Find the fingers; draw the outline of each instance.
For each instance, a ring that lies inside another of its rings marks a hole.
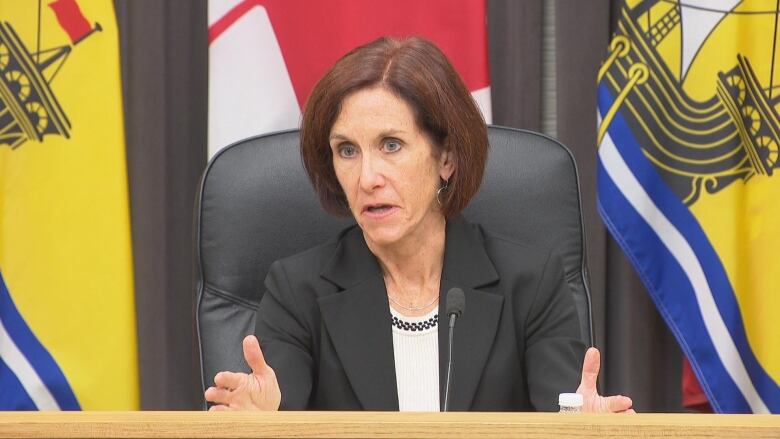
[[[595,347],[591,347],[586,352],[583,364],[581,380],[577,393],[595,393],[597,380],[600,368],[600,352]]]
[[[245,381],[247,375],[243,373],[227,372],[218,372],[214,379],[215,387],[223,388],[229,390],[233,390],[239,388]]]
[[[231,410],[230,408],[224,405],[214,405],[209,408],[209,411],[227,411]]]
[[[628,412],[631,408],[633,404],[631,399],[628,397],[620,395],[616,395],[618,396],[603,397],[605,407],[607,412],[613,413]]]
[[[611,396],[607,397],[599,396],[596,388],[597,380],[600,369],[600,353],[597,348],[591,347],[586,352],[583,364],[581,382],[576,392],[583,395],[585,399],[585,411],[605,413],[635,413],[632,407],[633,403],[630,398],[622,395]]]
[[[206,401],[218,404],[229,404],[230,390],[223,388],[209,387],[204,394]]]
[[[265,361],[257,339],[254,335],[248,335],[243,340],[242,346],[245,359],[254,374],[262,374],[267,367],[268,367]]]

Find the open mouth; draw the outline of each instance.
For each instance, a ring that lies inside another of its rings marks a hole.
[[[395,207],[395,206],[388,204],[372,204],[364,207],[363,212],[371,216],[375,216],[379,217],[390,213]]]

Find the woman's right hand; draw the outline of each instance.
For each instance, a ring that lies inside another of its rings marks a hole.
[[[257,339],[254,335],[249,335],[243,339],[243,351],[245,359],[253,372],[249,373],[219,372],[214,379],[215,386],[207,389],[204,395],[206,400],[215,404],[208,410],[212,411],[225,410],[257,410],[274,411],[279,409],[281,398],[281,393],[275,373],[271,367],[267,365]]]

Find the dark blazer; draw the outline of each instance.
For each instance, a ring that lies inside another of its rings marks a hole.
[[[455,328],[450,410],[509,411],[556,410],[558,393],[575,391],[579,383],[584,346],[579,337],[579,325],[574,303],[565,281],[561,262],[553,251],[525,246],[491,234],[461,218],[453,218],[446,225],[445,252],[440,294],[443,299],[450,288],[459,287],[465,292],[466,307]],[[259,307],[256,329],[267,363],[275,370],[282,393],[281,408],[293,410],[398,410],[390,311],[384,283],[377,260],[367,247],[360,229],[354,226],[343,231],[336,240],[274,263],[266,279],[266,291]],[[446,367],[448,330],[442,298],[440,302],[439,344],[440,390],[442,404]]]

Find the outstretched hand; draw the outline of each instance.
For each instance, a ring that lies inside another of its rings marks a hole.
[[[582,412],[613,413],[636,413],[632,408],[632,400],[628,397],[620,395],[614,396],[599,396],[596,385],[600,367],[600,353],[597,348],[592,347],[587,350],[583,363],[582,375],[581,382],[577,390],[578,393],[583,395],[584,404],[582,408]]]
[[[243,351],[245,359],[252,371],[251,373],[219,372],[214,379],[215,386],[207,389],[204,395],[206,400],[215,404],[211,407],[209,411],[226,410],[265,410],[269,411],[278,410],[281,402],[281,394],[275,372],[265,361],[257,339],[254,335],[249,335],[243,339]]]

